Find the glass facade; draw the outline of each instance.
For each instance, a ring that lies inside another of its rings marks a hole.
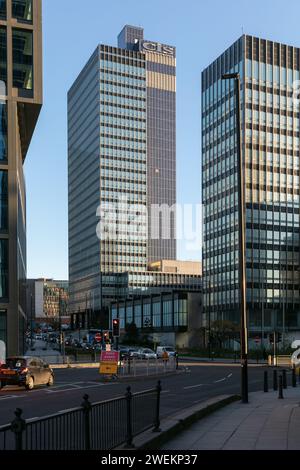
[[[7,160],[8,149],[7,148],[7,130],[8,132],[7,124],[8,126],[7,119],[7,102],[5,101],[0,102],[0,162],[6,162]]]
[[[246,256],[247,306],[250,331],[263,334],[265,330],[300,328],[299,274],[299,111],[293,99],[293,82],[299,79],[300,50],[296,48],[248,36],[244,36],[230,48],[202,73],[203,201],[205,209],[204,228],[204,298],[206,318],[210,315],[211,319],[226,318],[239,321],[239,296],[238,263],[239,258],[236,142],[234,81],[221,81],[221,73],[239,72],[241,76],[241,90],[243,153],[245,170],[246,226]]]
[[[6,345],[7,341],[7,311],[5,310],[0,310],[0,341],[3,341]]]
[[[0,299],[8,299],[8,240],[1,239],[0,242]]]
[[[22,22],[32,22],[33,17],[32,16],[32,0],[12,0],[12,17],[17,19]]]
[[[7,81],[7,39],[6,28],[0,27],[0,95],[3,96],[3,95],[7,95],[6,89]]]
[[[0,0],[0,19],[5,20],[7,15],[6,2],[6,0]]]
[[[100,46],[100,165],[101,203],[104,207],[109,204],[119,203],[119,220],[117,226],[116,239],[101,242],[101,271],[118,273],[130,270],[143,271],[147,265],[147,220],[146,216],[147,198],[147,134],[146,125],[147,111],[146,68],[145,59],[143,55],[116,48],[105,46]],[[130,227],[137,233],[127,233]],[[107,224],[114,224],[113,220],[106,220]],[[132,226],[127,224],[132,218]]]
[[[144,38],[143,29],[126,26],[119,36],[118,47],[99,45],[68,93],[69,187],[69,262],[70,284],[70,313],[77,313],[78,309],[85,310],[86,296],[92,297],[96,310],[100,305],[100,295],[106,305],[116,298],[128,295],[128,277],[119,284],[118,276],[127,273],[146,273],[150,259],[176,259],[175,214],[168,225],[174,240],[155,240],[155,250],[149,237],[149,222],[147,210],[151,204],[166,204],[172,206],[176,201],[176,59],[159,53],[140,51],[140,43]],[[114,236],[103,236],[100,242],[95,235],[95,214],[100,205],[97,216],[98,227]]]
[[[31,31],[26,31],[19,29],[13,29],[13,86],[20,89],[29,90],[33,90],[33,35]]]
[[[5,170],[0,170],[0,231],[3,232],[7,232],[8,230],[8,172]]]
[[[182,293],[182,294],[175,293],[173,294],[166,294],[155,296],[151,298],[147,296],[143,297],[138,297],[133,300],[129,300],[111,305],[111,312],[112,318],[120,318],[120,329],[124,329],[127,324],[135,323],[137,327],[142,329],[147,328],[153,328],[154,331],[186,331],[188,328],[188,317],[193,313],[188,311],[188,298],[193,299],[193,294]],[[196,298],[200,294],[195,294]]]

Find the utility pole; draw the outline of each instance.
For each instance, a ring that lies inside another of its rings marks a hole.
[[[211,359],[211,280],[209,277],[209,309],[208,324],[209,336],[208,340],[209,352],[209,359]]]
[[[222,80],[229,80],[234,79],[235,83],[236,111],[236,130],[237,152],[238,178],[238,193],[239,225],[239,275],[240,297],[240,313],[241,335],[241,387],[242,403],[248,403],[248,343],[247,322],[246,299],[246,279],[245,256],[245,198],[244,194],[245,190],[244,185],[244,167],[242,158],[241,137],[241,114],[240,87],[240,77],[239,73],[232,73],[222,75]]]
[[[31,297],[31,307],[30,324],[30,338],[31,350],[33,347],[33,296],[32,291],[30,295]]]

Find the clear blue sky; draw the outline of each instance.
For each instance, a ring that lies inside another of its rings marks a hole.
[[[300,1],[290,0],[287,4],[280,0],[100,0],[43,0],[44,58],[44,105],[25,165],[27,187],[28,243],[28,277],[41,277],[68,278],[67,191],[67,132],[66,99],[67,91],[98,43],[115,45],[118,33],[126,23],[144,27],[146,38],[177,46],[177,129],[177,165],[178,203],[201,203],[201,128],[200,113],[201,107],[200,84],[201,71],[244,32],[300,47]],[[177,258],[188,259],[200,259],[200,252],[189,252],[180,242]]]

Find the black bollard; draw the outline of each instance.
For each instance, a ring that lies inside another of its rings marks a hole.
[[[268,392],[268,372],[266,371],[264,371],[264,391],[265,393]]]
[[[278,388],[277,375],[277,370],[274,369],[273,372],[273,389],[275,392]]]
[[[296,372],[295,365],[293,365],[292,374],[292,387],[294,387],[294,389],[297,385],[296,376]]]
[[[284,398],[283,395],[283,378],[281,374],[279,377],[279,392],[278,397],[279,399],[283,399]]]
[[[287,377],[285,368],[282,372],[283,382],[283,388],[286,389],[287,387]]]

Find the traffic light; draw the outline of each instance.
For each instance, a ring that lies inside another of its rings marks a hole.
[[[282,340],[282,333],[277,333],[277,343],[280,343]]]
[[[104,332],[104,342],[105,344],[109,343],[109,332]]]
[[[112,332],[113,330],[113,337],[120,337],[120,320],[118,319],[113,319]]]

